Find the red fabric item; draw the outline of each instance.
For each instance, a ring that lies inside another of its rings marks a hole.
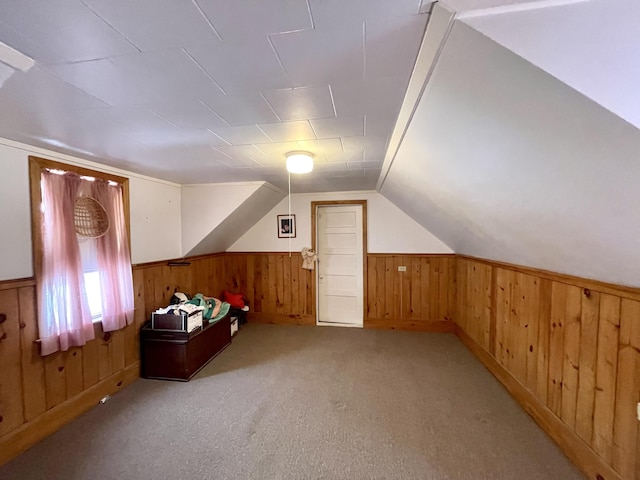
[[[238,308],[242,308],[245,306],[243,294],[237,294],[229,292],[225,290],[223,293],[224,301],[228,303],[233,307]]]

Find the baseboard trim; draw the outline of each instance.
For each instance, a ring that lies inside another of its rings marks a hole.
[[[451,333],[455,331],[455,324],[451,321],[416,320],[414,320],[395,318],[365,318],[364,323],[364,328],[378,329],[416,331],[442,333]]]
[[[596,453],[550,410],[544,405],[540,401],[464,331],[456,325],[455,332],[466,347],[474,354],[520,405],[555,442],[570,460],[590,479],[605,480],[623,480],[621,476],[600,458]]]
[[[247,316],[247,321],[250,323],[273,324],[280,325],[300,325],[315,326],[315,317],[311,315],[285,314],[262,313],[254,312],[249,312]]]
[[[139,362],[135,362],[70,399],[54,407],[18,428],[0,437],[0,465],[3,465],[37,443],[55,432],[71,421],[80,416],[98,404],[101,399],[108,395],[113,395],[138,379],[140,369]]]

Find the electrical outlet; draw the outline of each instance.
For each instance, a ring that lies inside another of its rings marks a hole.
[[[640,402],[638,403],[637,404],[637,417],[640,422]]]
[[[398,266],[398,271],[401,272],[406,272],[407,268],[406,266]]]

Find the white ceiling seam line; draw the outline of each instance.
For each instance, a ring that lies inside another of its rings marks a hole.
[[[120,37],[129,44],[140,53],[142,53],[142,49],[140,49],[137,45],[121,32],[110,23],[101,15],[93,8],[83,0],[81,0],[82,5],[92,12],[95,16],[112,30]]]
[[[456,13],[445,8],[450,14],[447,27],[440,41],[420,89],[417,96],[412,102],[411,111],[406,119],[401,126],[397,123],[390,135],[389,148],[385,157],[379,179],[376,187],[376,191],[380,192],[383,187],[389,172],[392,167],[396,157],[420,102],[433,74],[450,34],[456,19]],[[425,32],[422,43],[419,50],[412,75],[416,71],[421,55],[425,47],[429,26],[433,17],[433,11],[430,15],[425,26]],[[397,140],[394,141],[394,135],[397,128],[401,128],[402,132]],[[397,122],[401,122],[401,116],[403,107],[398,114]],[[409,86],[407,88],[403,105],[409,94]],[[408,84],[411,84],[411,76]]]
[[[481,9],[463,11],[457,13],[457,18],[461,20],[494,15],[499,15],[520,12],[530,11],[549,8],[560,7],[581,3],[591,2],[593,0],[534,0],[529,2],[499,6]]]
[[[220,41],[224,41],[224,40],[220,34],[206,14],[204,12],[198,3],[197,0],[192,0],[192,3],[202,17],[208,25],[212,30],[216,36]]]

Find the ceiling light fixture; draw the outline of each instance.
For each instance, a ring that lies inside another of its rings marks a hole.
[[[303,151],[293,151],[287,153],[286,167],[289,172],[292,173],[302,174],[311,172],[313,169],[313,156],[311,153]]]

